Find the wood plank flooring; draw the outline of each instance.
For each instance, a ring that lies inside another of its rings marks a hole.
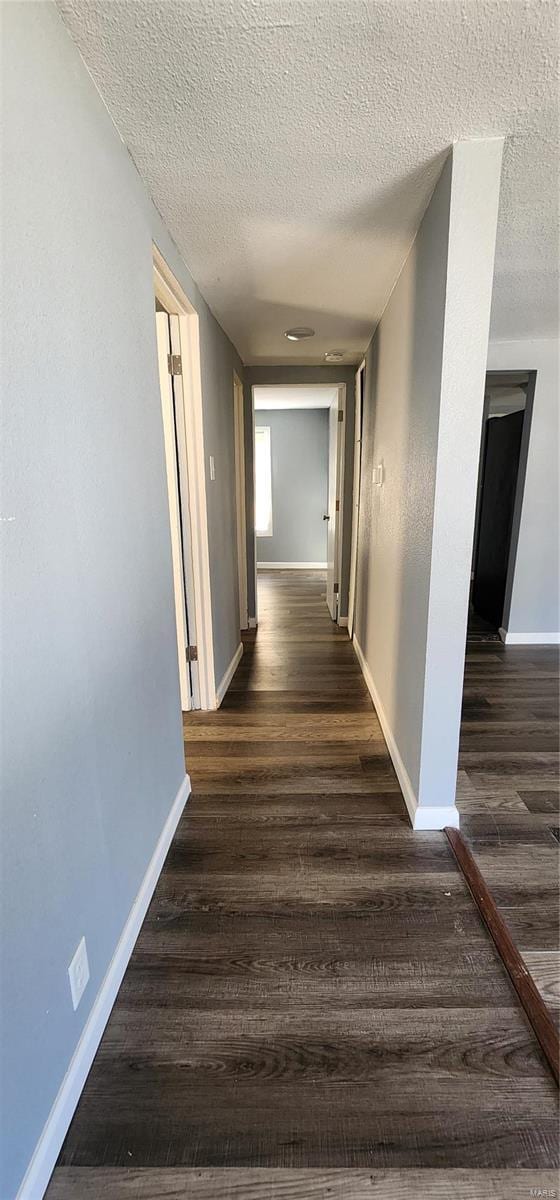
[[[219,713],[190,713],[185,719],[186,759],[194,786],[48,1191],[48,1200],[192,1197],[196,1200],[377,1199],[429,1197],[526,1197],[532,1188],[557,1189],[557,1096],[554,1083],[442,834],[412,834],[397,782],[350,641],[328,618],[321,572],[266,572],[260,578],[260,631],[245,638],[245,654]],[[517,789],[549,796],[536,766],[498,776],[485,745],[462,770],[463,793],[479,798],[468,819],[490,818],[494,779],[529,812]],[[526,891],[525,921],[535,883],[541,904],[550,884],[537,874],[539,814],[535,814],[535,863]],[[470,712],[491,707],[497,683],[492,679],[484,696],[471,676]],[[528,671],[519,683],[530,705],[543,703]],[[501,900],[521,895],[508,869]],[[534,750],[548,765],[550,749]]]
[[[559,835],[559,781],[558,670],[559,652],[557,647],[506,647],[500,643],[468,644],[467,653],[459,771],[459,801],[461,829],[517,945],[554,1019],[560,1018]]]

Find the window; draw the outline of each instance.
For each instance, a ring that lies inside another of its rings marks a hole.
[[[270,427],[256,426],[255,431],[255,523],[257,536],[272,536],[272,483]]]

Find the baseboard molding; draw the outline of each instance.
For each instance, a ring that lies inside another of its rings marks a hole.
[[[440,831],[448,827],[456,829],[460,829],[460,815],[456,805],[442,806],[435,806],[420,804],[416,809],[413,821],[413,830],[418,831]]]
[[[343,616],[345,617],[339,617],[337,623],[340,627],[348,627],[348,620],[349,620],[347,616]]]
[[[354,633],[353,640],[354,648],[377,714],[388,750],[396,772],[410,818],[413,830],[440,830],[447,826],[459,829],[459,814],[455,805],[439,806],[419,805],[414,789],[401,756],[362,649]]]
[[[248,628],[250,629],[257,628],[258,624],[258,621],[256,617],[249,617],[248,620]]]
[[[108,1020],[143,921],[161,872],[171,842],[191,789],[190,778],[186,775],[179,789],[118,942],[108,969],[93,1005],[50,1113],[17,1194],[17,1200],[39,1200],[44,1194]]]
[[[257,561],[257,569],[318,569],[327,570],[327,562],[263,562]]]
[[[221,705],[233,676],[243,654],[243,644],[240,642],[225,673],[216,690],[216,705],[217,709]]]
[[[540,633],[526,633],[510,632],[500,627],[499,634],[502,642],[508,645],[556,645],[560,644],[560,632]]]

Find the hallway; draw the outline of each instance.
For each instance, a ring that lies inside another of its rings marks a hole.
[[[395,775],[350,641],[328,618],[322,573],[268,571],[259,577],[259,630],[245,635],[245,654],[220,711],[185,715],[186,758],[193,788],[49,1189],[48,1200],[183,1197],[201,1200],[326,1197],[330,1200],[529,1195],[529,1188],[556,1188],[556,1088],[442,833],[412,833]]]

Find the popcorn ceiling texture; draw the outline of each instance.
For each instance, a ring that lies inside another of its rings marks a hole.
[[[320,361],[326,349],[339,348],[358,359],[368,342],[401,267],[452,141],[465,138],[506,135],[492,315],[491,337],[504,340],[557,334],[557,208],[558,126],[555,78],[558,54],[558,8],[549,0],[399,0],[395,3],[348,0],[175,0],[126,3],[98,0],[58,0],[61,13],[154,200],[205,297],[246,362]],[[294,324],[310,324],[318,331],[313,343],[287,344],[281,332]]]

